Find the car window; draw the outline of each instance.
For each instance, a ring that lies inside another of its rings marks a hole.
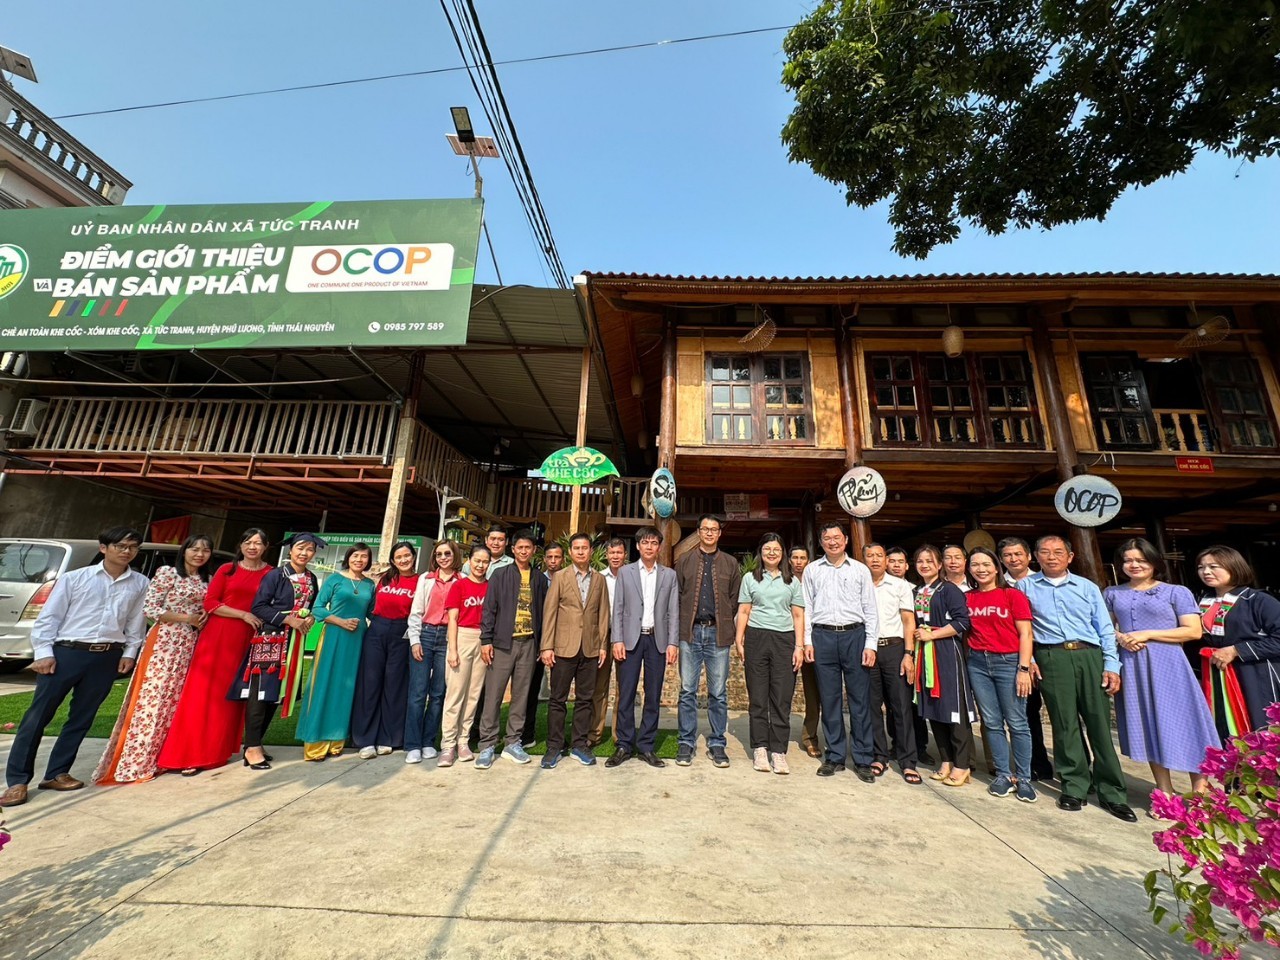
[[[67,548],[56,544],[17,542],[0,543],[0,582],[38,584],[56,578],[67,555]]]

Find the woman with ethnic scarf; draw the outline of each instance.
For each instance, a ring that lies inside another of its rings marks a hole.
[[[938,771],[929,778],[947,786],[960,787],[969,782],[974,751],[972,724],[977,719],[974,701],[966,670],[964,641],[970,630],[970,618],[965,594],[953,583],[941,577],[943,554],[935,545],[923,545],[915,551],[914,562],[923,584],[915,590],[916,623],[916,701],[920,716],[929,721],[942,758]]]
[[[1201,551],[1196,558],[1196,572],[1209,590],[1199,603],[1205,631],[1201,677],[1203,685],[1219,734],[1225,740],[1267,726],[1266,708],[1280,699],[1280,600],[1253,588],[1254,572],[1243,556],[1232,547],[1216,545]]]
[[[262,739],[280,704],[284,705],[283,716],[289,716],[299,676],[303,639],[314,623],[310,608],[318,593],[318,580],[307,567],[318,547],[328,546],[324,540],[312,533],[298,533],[288,541],[289,555],[287,562],[272,570],[264,577],[253,602],[252,612],[263,624],[253,638],[240,670],[227,695],[228,700],[246,700],[243,764],[257,770],[270,769],[270,759],[263,750]]]

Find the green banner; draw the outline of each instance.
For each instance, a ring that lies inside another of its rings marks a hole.
[[[592,448],[585,447],[565,447],[550,454],[543,463],[539,471],[545,479],[557,483],[572,486],[579,486],[593,483],[607,476],[619,476],[618,470],[606,455]]]
[[[370,347],[464,345],[482,213],[482,200],[467,199],[196,206],[138,206],[0,211],[0,334],[6,350],[112,349],[116,350],[288,348],[352,345]]]

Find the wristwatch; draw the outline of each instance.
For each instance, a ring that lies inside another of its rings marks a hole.
[[[1018,671],[1021,672],[1030,673],[1031,671],[1029,666],[1018,665]]]

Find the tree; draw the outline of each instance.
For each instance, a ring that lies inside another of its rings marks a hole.
[[[958,237],[962,220],[997,235],[1011,225],[1044,227],[1104,217],[1121,193],[1185,170],[1199,150],[1219,151],[1249,161],[1274,155],[1280,147],[1280,32],[1275,0],[826,0],[784,40],[783,82],[797,102],[781,133],[792,161],[807,163],[817,174],[845,188],[847,202],[864,207],[889,199],[897,253],[918,257]]]

